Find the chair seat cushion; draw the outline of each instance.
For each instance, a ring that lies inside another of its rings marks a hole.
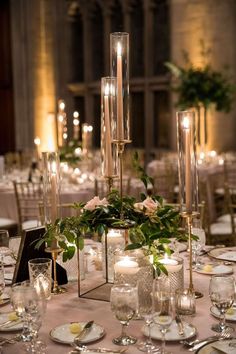
[[[232,234],[232,230],[231,223],[223,222],[218,222],[210,225],[210,231],[211,235],[228,235]]]
[[[37,220],[26,220],[28,221],[24,221],[22,224],[22,229],[25,230],[26,230],[38,227],[39,225],[40,227],[40,222]]]
[[[12,220],[13,219],[4,218],[0,217],[0,228],[8,227],[12,227],[17,225],[16,221]]]

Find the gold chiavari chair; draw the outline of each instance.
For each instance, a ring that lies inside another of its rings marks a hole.
[[[21,234],[23,230],[25,230],[36,227],[40,225],[39,202],[42,202],[43,198],[43,183],[21,182],[14,182],[14,188],[17,206],[19,225],[19,230]]]

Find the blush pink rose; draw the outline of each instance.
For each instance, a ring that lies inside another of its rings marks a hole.
[[[108,202],[106,198],[101,199],[97,196],[96,196],[93,198],[89,201],[88,201],[84,207],[85,210],[90,210],[90,211],[94,210],[97,206],[107,206],[108,204]]]
[[[145,214],[150,215],[148,214],[153,214],[157,209],[159,207],[159,203],[153,200],[151,197],[147,197],[143,202],[135,203],[134,205],[135,209],[136,209],[140,211],[145,211]]]

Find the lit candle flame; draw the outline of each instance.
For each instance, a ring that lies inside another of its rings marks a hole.
[[[188,117],[186,115],[183,119],[183,120],[182,124],[184,129],[189,129],[190,127],[190,121]]]
[[[119,41],[117,44],[117,55],[120,56],[121,56],[122,52],[122,47]]]
[[[74,118],[78,118],[79,116],[79,112],[78,111],[74,111],[73,116]]]
[[[105,91],[105,96],[108,96],[109,94],[109,90],[110,92],[109,88],[109,84],[106,84]]]
[[[39,137],[36,137],[34,140],[34,144],[37,146],[39,146],[41,142],[41,141]]]

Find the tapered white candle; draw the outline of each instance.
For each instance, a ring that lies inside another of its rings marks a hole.
[[[124,135],[123,116],[123,88],[122,69],[122,48],[120,42],[118,42],[117,45],[117,138],[120,142],[124,140]]]
[[[186,115],[183,119],[183,125],[185,140],[185,188],[186,208],[186,212],[191,214],[192,210],[192,200],[191,181],[191,160],[190,141],[190,123],[189,119]]]
[[[105,148],[106,154],[105,159],[106,157],[105,167],[106,167],[105,171],[105,175],[107,176],[111,176],[113,175],[112,166],[112,154],[111,141],[110,122],[109,103],[109,85],[107,84],[105,88],[104,101],[104,105],[105,125]]]
[[[52,222],[54,223],[57,217],[57,182],[56,167],[56,163],[54,162],[52,162],[51,171],[51,214]]]

